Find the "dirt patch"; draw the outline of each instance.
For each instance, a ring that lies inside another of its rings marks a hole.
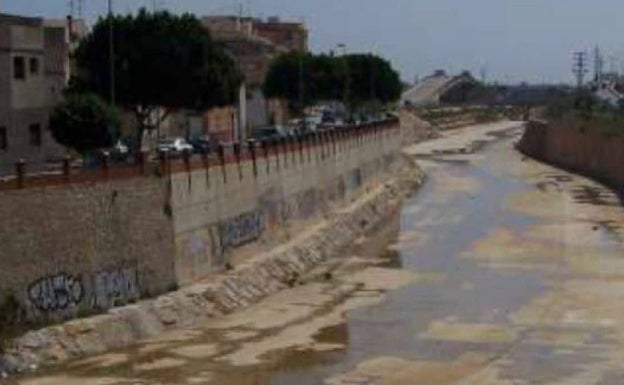
[[[336,376],[325,382],[329,385],[348,385],[355,384],[378,385],[411,385],[415,384],[430,385],[440,385],[453,384],[461,379],[469,376],[477,371],[486,364],[491,357],[483,354],[470,353],[461,356],[458,360],[451,362],[431,362],[415,361],[392,357],[380,357],[361,363],[354,371]]]
[[[445,321],[436,321],[431,324],[425,333],[421,335],[422,338],[435,340],[480,343],[511,343],[517,336],[515,331],[507,326],[503,325],[481,324],[472,324],[452,323]]]

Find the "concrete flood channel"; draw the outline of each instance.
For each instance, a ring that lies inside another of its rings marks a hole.
[[[624,384],[624,329],[624,211],[608,190],[590,181],[524,158],[512,148],[517,136],[501,135],[489,145],[479,142],[479,152],[458,148],[454,137],[448,151],[433,150],[429,143],[413,151],[429,174],[428,181],[377,238],[361,242],[336,272],[279,294],[245,310],[195,329],[168,333],[132,348],[74,362],[30,378],[13,379],[14,384],[223,384],[246,385],[327,384],[331,385],[486,384]],[[369,259],[371,253],[380,255],[374,267]],[[465,140],[470,144],[476,141],[466,132]]]

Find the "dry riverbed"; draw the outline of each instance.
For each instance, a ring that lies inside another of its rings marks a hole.
[[[447,132],[442,139],[413,146],[406,150],[429,171],[428,183],[404,205],[400,216],[377,229],[378,237],[358,239],[343,258],[326,261],[293,282],[294,286],[246,309],[205,322],[197,327],[163,333],[131,348],[73,362],[37,377],[17,379],[15,383],[31,385],[90,384],[377,385],[514,384],[589,384],[612,385],[624,383],[624,249],[624,210],[612,193],[596,183],[523,157],[512,148],[519,132],[518,124],[508,122]]]
[[[99,384],[166,384],[173,383],[204,384],[208,383],[251,384],[255,375],[248,372],[249,367],[271,367],[286,359],[294,351],[301,355],[344,350],[347,342],[341,339],[317,339],[322,331],[344,324],[347,311],[382,303],[386,292],[417,282],[421,277],[413,272],[376,266],[389,263],[385,259],[374,260],[351,257],[331,273],[327,272],[314,281],[281,292],[249,308],[221,318],[200,327],[164,333],[156,338],[149,339],[130,349],[75,361],[45,376],[18,382],[26,385]]]

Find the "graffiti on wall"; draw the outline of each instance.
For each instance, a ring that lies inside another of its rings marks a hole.
[[[344,199],[346,195],[346,187],[344,179],[342,177],[338,177],[334,179],[331,185],[332,187],[328,192],[327,197],[329,200],[335,202]]]
[[[298,193],[287,199],[278,199],[273,189],[271,189],[261,196],[259,203],[261,210],[265,215],[267,227],[271,229],[277,226],[286,226],[290,220],[303,220],[308,219],[317,214],[318,191],[315,189],[309,189]]]
[[[271,229],[277,226],[281,225],[279,201],[275,188],[270,188],[260,195],[258,203],[260,208],[265,213],[266,223],[267,228]]]
[[[348,173],[345,177],[345,180],[346,190],[350,192],[354,191],[362,185],[362,174],[361,169],[357,168]]]
[[[28,289],[28,298],[36,309],[43,312],[52,312],[75,308],[82,301],[84,294],[84,290],[83,285],[80,279],[67,274],[62,273],[57,275],[43,277],[32,283]]]
[[[223,249],[240,246],[244,244],[260,238],[265,229],[265,222],[263,212],[260,210],[255,210],[222,222],[219,226],[221,245]]]
[[[84,305],[92,309],[106,309],[126,303],[130,300],[139,298],[140,294],[136,267],[98,272],[84,278],[62,273],[60,274],[42,277],[31,284],[28,288],[27,297],[33,308],[42,313],[50,314],[59,312],[70,311]]]
[[[208,269],[215,266],[222,266],[224,262],[219,241],[219,229],[218,225],[213,224],[197,231],[189,238],[185,242],[186,255],[192,263],[194,269],[199,270]]]
[[[283,225],[284,224],[291,220],[304,220],[310,218],[316,214],[317,204],[317,193],[315,189],[310,189],[294,195],[289,199],[282,202],[281,205],[280,214]]]
[[[138,298],[140,295],[136,268],[127,268],[109,271],[105,271],[97,273],[93,276],[93,292],[91,298],[91,308],[105,309],[125,303],[129,300]]]
[[[297,195],[296,198],[298,206],[297,215],[298,219],[308,219],[312,217],[316,214],[317,210],[317,191],[314,189],[309,189]]]

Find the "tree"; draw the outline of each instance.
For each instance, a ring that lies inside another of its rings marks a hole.
[[[95,149],[112,145],[118,131],[120,123],[120,115],[118,111],[110,106],[101,98],[93,94],[67,94],[64,102],[55,108],[50,118],[50,130],[56,141],[83,154]]]
[[[371,54],[358,54],[336,57],[325,55],[314,55],[306,53],[289,53],[279,56],[272,64],[267,75],[263,90],[267,97],[276,97],[288,100],[290,105],[301,111],[304,107],[319,101],[328,100],[337,100],[346,102],[353,108],[372,102],[385,104],[399,99],[402,91],[402,85],[399,75],[386,60]]]
[[[263,92],[266,97],[271,98],[279,98],[284,99],[288,102],[291,109],[301,111],[305,105],[310,102],[310,95],[303,92],[304,85],[303,78],[304,68],[308,67],[311,59],[311,55],[302,53],[287,53],[279,56],[272,62],[265,79],[263,86]]]
[[[263,88],[264,95],[271,98],[281,98],[287,100],[292,110],[300,112],[307,106],[323,100],[344,100],[348,89],[348,69],[345,62],[327,55],[314,55],[307,53],[292,52],[281,55],[275,59],[268,71]]]
[[[353,107],[358,107],[365,103],[378,102],[384,104],[396,101],[400,98],[402,91],[402,84],[398,72],[394,70],[388,61],[375,55],[369,54],[351,54],[342,58],[346,62],[349,72],[349,104]]]
[[[116,103],[135,114],[138,125],[137,137],[140,143],[144,130],[156,127],[175,109],[204,110],[214,106],[228,105],[235,101],[242,78],[235,64],[222,48],[213,42],[210,35],[197,18],[191,15],[174,15],[167,12],[149,13],[143,9],[137,15],[117,16],[99,19],[92,31],[79,46],[76,57],[81,72],[80,81],[81,86],[110,100],[111,73],[109,63],[109,29],[112,22],[114,32],[115,96]]]
[[[307,89],[314,101],[343,100],[347,97],[349,86],[349,70],[345,61],[326,55],[319,55],[313,57],[309,68],[304,72],[306,81]]]

